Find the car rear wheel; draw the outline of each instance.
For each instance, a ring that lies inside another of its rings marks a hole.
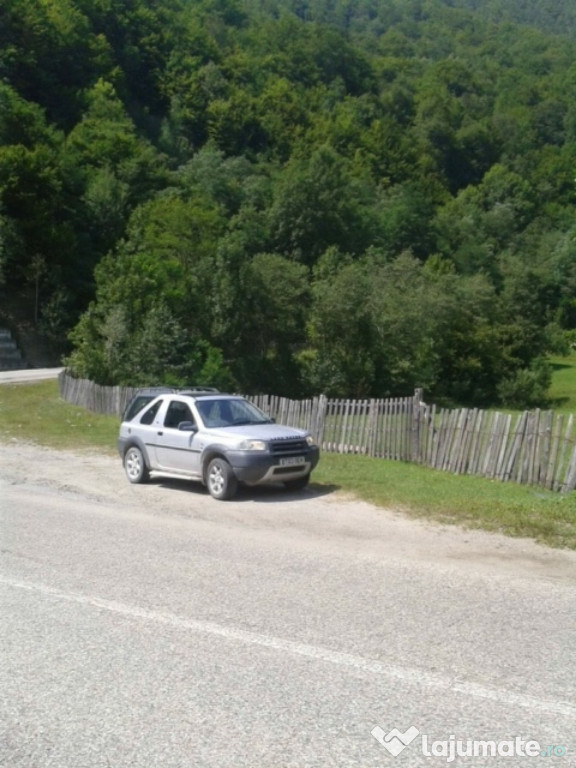
[[[226,500],[232,498],[236,493],[238,482],[228,462],[221,458],[215,458],[209,463],[207,474],[206,481],[209,492],[213,498],[220,500]]]
[[[290,491],[298,491],[304,489],[308,485],[310,478],[310,473],[302,477],[284,482],[285,488]]]
[[[124,456],[124,467],[126,475],[129,481],[134,484],[148,482],[150,475],[142,451],[136,446],[131,446],[126,452]]]

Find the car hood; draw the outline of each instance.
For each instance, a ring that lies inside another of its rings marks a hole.
[[[267,441],[287,439],[303,439],[310,433],[305,430],[293,428],[285,426],[273,424],[265,424],[257,425],[251,424],[229,427],[214,428],[206,431],[214,438],[220,437],[227,438],[234,436],[238,438],[253,439]]]

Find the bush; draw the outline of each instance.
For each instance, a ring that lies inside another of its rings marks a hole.
[[[520,369],[513,377],[504,379],[498,386],[498,395],[503,405],[509,408],[518,409],[527,409],[546,406],[548,402],[547,394],[550,386],[552,373],[550,365],[544,359],[538,359],[528,368]]]

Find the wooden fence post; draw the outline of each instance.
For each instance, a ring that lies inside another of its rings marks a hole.
[[[422,412],[425,405],[423,401],[423,388],[416,388],[412,400],[412,428],[411,461],[420,463],[421,457],[421,444],[422,418]]]
[[[319,446],[322,444],[326,419],[327,399],[325,395],[321,394],[318,398],[315,398],[315,416],[313,420],[312,432]]]
[[[562,486],[561,491],[564,493],[576,490],[576,444],[573,449],[571,457],[568,464],[567,469],[565,480]]]

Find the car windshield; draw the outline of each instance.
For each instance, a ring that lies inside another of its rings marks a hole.
[[[271,423],[271,419],[259,409],[248,401],[241,399],[222,399],[197,400],[196,405],[206,427],[212,428],[217,427],[226,427],[253,424],[260,424]]]

